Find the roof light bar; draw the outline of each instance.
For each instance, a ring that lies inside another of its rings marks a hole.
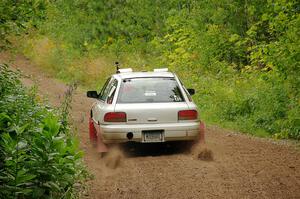
[[[168,72],[168,68],[157,68],[159,69],[154,69],[154,72]]]
[[[119,73],[122,73],[133,72],[132,68],[126,68],[122,69],[118,69]]]

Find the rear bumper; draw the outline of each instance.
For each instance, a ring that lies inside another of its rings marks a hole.
[[[115,125],[100,125],[100,135],[104,143],[119,143],[131,141],[140,142],[145,142],[144,138],[143,131],[152,130],[163,130],[163,142],[170,141],[191,140],[195,140],[199,139],[199,122],[188,122],[183,123],[178,123],[156,124],[137,124]],[[132,139],[128,139],[127,136],[128,133],[132,133],[133,136]]]

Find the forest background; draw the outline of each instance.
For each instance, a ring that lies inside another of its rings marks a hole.
[[[300,102],[299,98],[300,80],[300,2],[296,0],[164,0],[151,1],[147,0],[111,0],[107,1],[89,0],[52,0],[44,1],[38,0],[18,1],[4,0],[0,2],[1,34],[1,49],[22,54],[54,76],[68,82],[75,82],[86,88],[100,89],[107,76],[115,72],[114,61],[119,61],[123,67],[131,67],[135,70],[153,70],[153,68],[167,67],[178,74],[186,86],[196,88],[196,94],[193,98],[200,110],[200,117],[209,124],[213,124],[261,136],[271,136],[277,138],[285,138],[300,139]]]

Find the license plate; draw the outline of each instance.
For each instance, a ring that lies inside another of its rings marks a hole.
[[[144,142],[162,142],[164,141],[164,137],[163,130],[152,130],[148,131],[142,131],[144,139]]]

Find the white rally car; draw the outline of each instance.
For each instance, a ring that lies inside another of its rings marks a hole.
[[[186,89],[176,75],[166,69],[156,69],[152,72],[134,72],[130,69],[119,69],[116,74],[112,75],[106,82],[100,92],[94,91],[88,91],[86,96],[97,99],[90,110],[90,136],[91,140],[100,140],[104,143],[118,143],[132,141],[146,143],[153,143],[171,141],[178,141],[199,140],[201,129],[200,121],[198,115],[197,106],[193,102],[191,96],[195,93],[194,89]]]

